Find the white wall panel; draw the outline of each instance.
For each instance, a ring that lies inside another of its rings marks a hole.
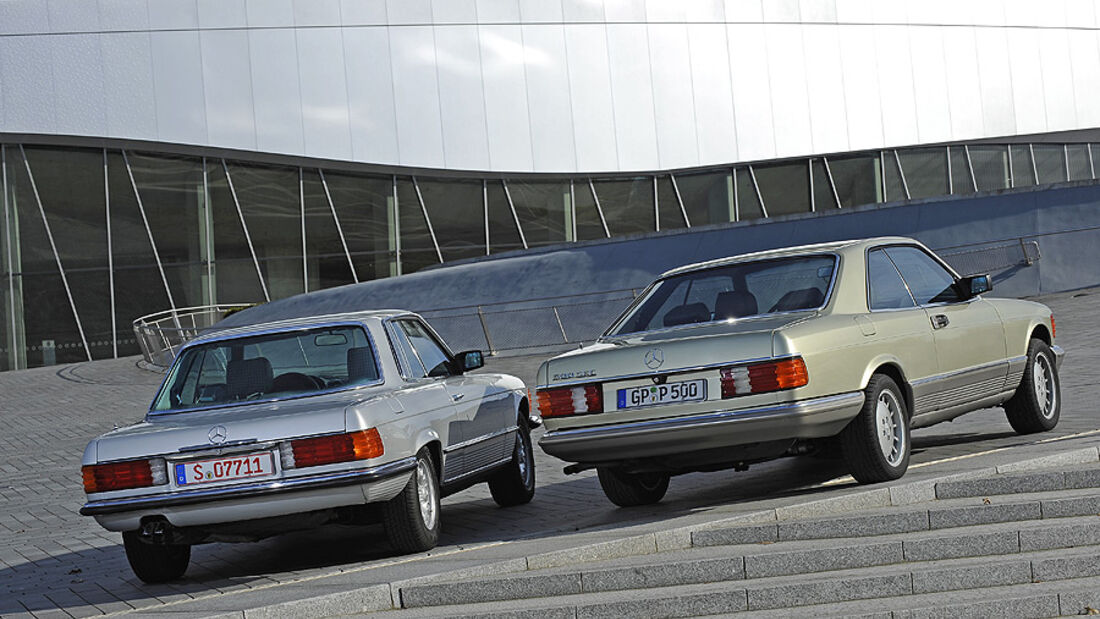
[[[436,60],[432,28],[427,26],[392,28],[390,32],[391,61],[394,89],[397,133],[402,165],[433,167],[443,167],[444,159],[438,89],[435,66]]]
[[[98,0],[98,4],[100,19],[100,27],[105,31],[147,30],[149,26],[148,6],[145,0]]]
[[[606,21],[604,8],[604,4],[602,0],[562,0],[563,20],[568,23],[602,23]]]
[[[638,58],[647,59],[649,55],[645,26],[630,24],[608,24],[607,30],[616,136],[620,169],[646,170],[656,167],[658,156],[652,80],[648,64],[638,62]]]
[[[99,136],[108,132],[104,86],[103,54],[98,34],[68,35],[64,46],[50,46],[54,85],[53,92],[56,96],[56,116],[57,128],[60,133]]]
[[[489,169],[489,156],[486,117],[477,25],[436,28],[435,39],[436,63],[440,92],[448,95],[440,97],[440,112],[442,123],[445,166],[453,168]]]
[[[760,25],[727,25],[727,37],[730,56],[731,78],[737,135],[738,158],[744,160],[773,158],[776,152],[767,48],[764,27]]]
[[[847,24],[868,24],[874,22],[874,16],[875,6],[880,3],[875,0],[835,0],[837,19],[838,23]]]
[[[39,0],[4,0],[0,5],[0,27],[4,33],[40,33],[49,32],[49,14],[47,4]]]
[[[255,123],[257,135],[257,149],[261,151],[292,153],[304,152],[303,122],[302,113],[303,108],[298,78],[298,62],[297,43],[294,30],[273,30],[259,29],[248,32],[251,63],[251,80],[255,109]]]
[[[519,0],[520,18],[523,23],[559,23],[563,21],[563,15],[562,0]]]
[[[914,98],[917,115],[918,142],[930,142],[949,141],[951,136],[950,105],[946,74],[946,68],[942,29],[919,26],[910,29],[910,46],[914,85]]]
[[[100,35],[104,71],[105,111],[107,119],[108,135],[122,138],[156,139],[158,134],[154,82],[152,68],[150,35],[146,33],[110,33]]]
[[[812,145],[812,152],[817,153],[839,152],[848,150],[848,124],[838,32],[835,28],[807,28],[802,30],[804,55],[806,62],[806,83],[808,95],[812,103],[809,107]]]
[[[1041,2],[1035,2],[1031,0],[1002,0],[1004,4],[1007,25],[1021,27],[1066,27],[1066,6],[1062,0],[1052,0]]]
[[[389,44],[389,30],[382,28],[348,28],[343,31],[344,49],[346,59],[347,83],[353,157],[359,161],[390,163],[400,160],[397,137]]]
[[[1075,106],[1078,126],[1085,127],[1100,127],[1100,106],[1097,101],[1097,96],[1100,92],[1100,38],[1096,32],[1084,31],[1068,31],[1074,81]]]
[[[491,168],[497,170],[534,170],[531,140],[531,122],[528,104],[522,33],[520,26],[484,25],[479,27],[479,37]]]
[[[577,169],[587,171],[604,171],[618,169],[618,160],[606,28],[602,23],[572,27],[565,30],[571,100],[575,131]]]
[[[344,26],[373,25],[387,25],[387,11],[386,0],[342,0],[341,11]]]
[[[646,0],[604,0],[604,10],[605,16],[608,22],[641,22],[645,21],[646,15]]]
[[[206,117],[210,142],[242,149],[255,149],[257,145],[251,75],[248,33],[243,30],[213,30],[200,32]]]
[[[1067,0],[1066,7],[1066,25],[1071,27],[1080,28],[1095,28],[1097,25],[1097,3],[1093,0]]]
[[[515,24],[520,21],[520,13],[518,0],[477,0],[476,7],[478,18],[480,24],[489,24],[504,23]]]
[[[770,0],[762,4],[764,21],[772,23],[798,23],[800,20],[800,4],[798,0]]]
[[[477,24],[477,10],[475,0],[432,0],[431,5],[432,21],[436,24]]]
[[[912,66],[909,43],[909,26],[882,26],[875,29],[875,57],[878,74],[880,99],[883,123],[883,138],[887,146],[912,144],[919,141]]]
[[[254,28],[265,27],[289,27],[294,25],[294,8],[292,0],[246,0],[246,11],[249,26]]]
[[[197,31],[160,31],[150,33],[158,138],[163,141],[192,144],[207,144],[208,137],[206,120],[199,35]]]
[[[1076,126],[1076,116],[1074,88],[1074,79],[1069,52],[1068,40],[1065,33],[1055,30],[1043,30],[1038,32],[1043,80],[1043,96],[1045,100],[1048,127],[1052,130],[1070,129]],[[1094,98],[1097,93],[1090,93]]]
[[[881,103],[876,64],[873,53],[874,47],[874,31],[866,26],[839,26],[847,118],[850,148],[854,150],[879,148],[884,144]]]
[[[805,61],[801,28],[795,25],[771,24],[765,26],[765,32],[776,148],[777,155],[782,156],[805,153],[810,144],[811,128],[810,124],[809,95],[806,84]]]
[[[1038,40],[1038,31],[1033,29],[1011,29],[1007,31],[1011,77],[1013,90],[1013,102],[1016,115],[1016,129],[1023,134],[1043,132],[1047,130],[1045,99],[1042,95],[1043,89],[1043,79]]]
[[[149,28],[156,30],[179,29],[195,29],[198,25],[198,12],[196,0],[148,0]]]
[[[762,0],[724,0],[724,10],[726,22],[735,23],[743,22],[746,23],[758,23],[763,21],[763,13]]]
[[[944,31],[944,50],[946,62],[949,102],[953,137],[960,139],[981,136],[983,124],[977,55],[973,28],[952,28]]]
[[[332,62],[332,58],[341,58],[343,54],[342,33],[339,29],[317,29],[310,28],[297,30],[298,63],[301,92],[303,129],[306,153],[311,156],[331,158],[350,158],[352,153],[345,69],[344,62]]]
[[[295,25],[299,27],[322,26],[337,25],[341,24],[341,5],[340,0],[293,0],[293,9]]]
[[[414,25],[426,25],[431,23],[431,0],[387,0],[386,5],[388,23],[395,25],[407,24]]]
[[[561,25],[537,24],[522,26],[522,31],[527,82],[527,94],[530,113],[532,148],[535,169],[558,170],[576,170],[576,152],[564,36],[564,29]]]
[[[6,131],[19,132],[39,132],[41,127],[56,127],[54,84],[49,43],[46,38],[34,37],[2,37],[0,41],[0,68],[6,88],[1,94],[4,100],[4,126]]]
[[[980,28],[975,30],[980,83],[984,135],[999,136],[1011,135],[1016,133],[1015,111],[1012,94],[1011,72],[1009,64],[1008,45],[1005,30],[1000,28]]]
[[[48,5],[50,29],[54,32],[96,32],[100,30],[99,17],[99,12],[97,4],[88,0],[49,0]]]
[[[738,155],[734,116],[732,89],[726,29],[722,24],[691,24],[687,26],[691,60],[692,87],[699,158],[700,164],[713,163],[726,163],[737,160]]]
[[[198,16],[200,28],[247,28],[248,22],[245,0],[198,0]]]
[[[677,23],[673,24],[649,24],[648,29],[651,73],[655,86],[653,94],[658,148],[658,168],[687,167],[697,165],[699,161],[691,68],[686,25]]]

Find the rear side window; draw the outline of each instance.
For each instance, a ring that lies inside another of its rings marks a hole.
[[[906,308],[915,306],[914,301],[893,263],[887,256],[884,250],[880,249],[869,252],[868,260],[869,307],[873,310]]]

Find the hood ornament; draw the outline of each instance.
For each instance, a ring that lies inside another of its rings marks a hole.
[[[654,370],[658,369],[664,362],[664,352],[659,348],[653,348],[646,352],[643,361],[646,366],[651,369]]]
[[[221,425],[213,426],[208,433],[208,438],[210,443],[216,445],[224,443],[227,437],[227,429]]]

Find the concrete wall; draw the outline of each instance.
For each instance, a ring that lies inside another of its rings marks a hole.
[[[1078,183],[1032,190],[895,205],[887,205],[772,220],[763,220],[584,244],[577,244],[442,267],[405,276],[340,287],[280,300],[239,313],[223,322],[223,326],[360,309],[397,307],[425,311],[466,306],[508,303],[510,309],[576,302],[571,300],[529,302],[533,300],[642,288],[662,271],[685,264],[769,248],[853,238],[887,235],[913,236],[935,249],[947,252],[1003,245],[1021,240],[1037,242],[1042,258],[1030,266],[1020,265],[994,270],[995,296],[1020,297],[1100,285],[1100,184]],[[584,299],[599,300],[599,294]]]

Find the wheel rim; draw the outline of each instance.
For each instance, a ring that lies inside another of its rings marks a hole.
[[[426,528],[431,529],[435,528],[437,517],[437,503],[435,495],[435,485],[432,478],[433,474],[431,465],[426,460],[419,460],[417,467],[417,490],[421,519]]]
[[[876,432],[880,450],[888,465],[895,467],[900,464],[904,456],[906,445],[906,441],[903,412],[898,399],[890,390],[884,390],[879,395],[876,405]]]
[[[526,444],[521,434],[517,431],[516,440],[516,447],[515,447],[518,470],[519,474],[525,485],[530,484],[531,465],[529,461],[529,452]]]
[[[1057,402],[1057,393],[1054,383],[1054,375],[1050,361],[1045,353],[1040,352],[1036,355],[1032,367],[1032,378],[1034,395],[1039,412],[1044,418],[1049,419],[1053,416]]]

